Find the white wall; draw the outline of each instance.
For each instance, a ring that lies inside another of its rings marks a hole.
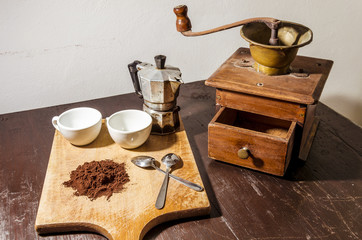
[[[266,16],[301,23],[311,28],[314,33],[314,41],[309,45],[301,49],[298,54],[334,60],[335,63],[322,95],[321,101],[358,124],[362,126],[362,65],[361,61],[362,47],[362,13],[362,0],[341,1],[279,0],[250,0],[210,1],[205,0],[193,1],[188,0],[180,1],[161,0],[155,1],[139,0],[135,1],[117,0],[37,0],[0,0],[0,114],[97,98],[132,92],[133,88],[126,65],[136,59],[153,63],[153,55],[166,54],[168,64],[180,67],[185,83],[208,78],[239,46],[248,47],[247,43],[240,37],[238,28],[207,36],[194,38],[185,38],[175,30],[175,17],[172,11],[173,7],[180,4],[187,4],[194,31],[203,30],[251,17]]]

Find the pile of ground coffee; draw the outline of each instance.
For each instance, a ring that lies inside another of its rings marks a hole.
[[[92,200],[102,196],[106,196],[107,200],[111,197],[113,193],[120,192],[124,188],[124,184],[130,181],[127,173],[125,167],[125,163],[116,163],[112,160],[103,160],[97,161],[87,162],[82,165],[80,165],[74,170],[70,174],[70,180],[63,183],[66,187],[71,187],[76,191],[73,195],[80,196],[85,195]]]

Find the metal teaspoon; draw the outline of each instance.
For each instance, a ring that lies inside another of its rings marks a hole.
[[[155,160],[153,157],[149,156],[136,156],[131,159],[131,162],[135,164],[137,166],[143,168],[153,167],[155,169],[165,174],[165,171],[159,168],[155,165]],[[175,180],[196,191],[203,191],[203,187],[199,185],[179,177],[172,174],[169,174],[169,177],[173,178]]]

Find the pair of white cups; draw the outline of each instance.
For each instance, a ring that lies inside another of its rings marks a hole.
[[[84,107],[70,109],[64,112],[61,115],[53,117],[52,122],[53,126],[72,144],[78,146],[86,145],[92,142],[96,139],[100,132],[102,124],[102,116],[100,112],[94,108]],[[148,138],[150,134],[152,126],[152,118],[148,113],[138,110],[130,109],[117,112],[106,118],[106,123],[108,131],[112,139],[123,148],[130,149],[136,148],[142,145]]]

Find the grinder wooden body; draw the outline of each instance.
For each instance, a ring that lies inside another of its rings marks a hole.
[[[297,56],[292,65],[292,73],[286,75],[270,76],[259,73],[252,68],[254,61],[248,48],[240,48],[224,63],[214,73],[204,84],[216,88],[216,106],[217,112],[208,127],[208,153],[210,158],[249,168],[282,177],[285,173],[292,158],[306,160],[318,125],[318,120],[315,116],[315,109],[333,63],[329,60]]]

